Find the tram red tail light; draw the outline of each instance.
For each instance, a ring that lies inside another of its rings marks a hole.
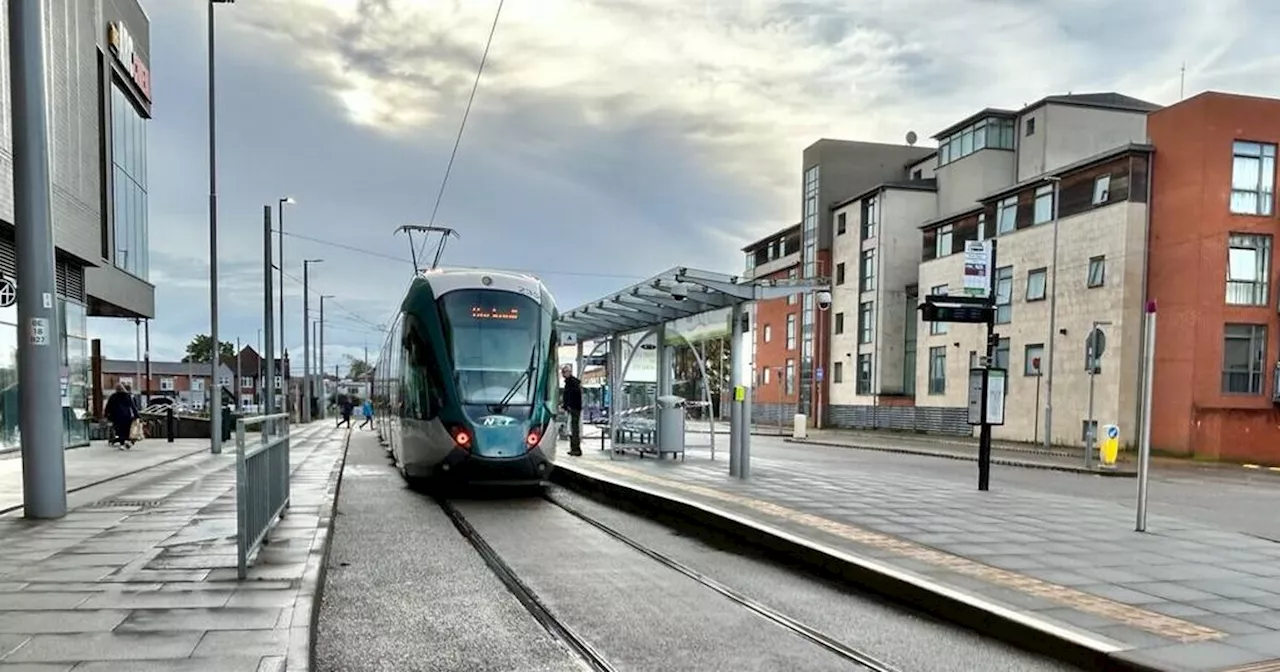
[[[537,447],[541,439],[541,431],[538,429],[531,429],[526,438],[526,445],[529,450],[531,450]]]
[[[472,443],[472,436],[465,428],[459,427],[454,427],[451,432],[455,445],[465,450],[470,450]]]

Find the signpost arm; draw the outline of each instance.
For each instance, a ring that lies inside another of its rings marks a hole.
[[[990,382],[989,372],[995,356],[997,335],[994,331],[996,316],[996,297],[995,274],[998,240],[994,238],[989,240],[990,254],[988,261],[988,302],[990,310],[986,324],[986,355],[987,361],[983,371],[982,398],[980,410],[979,459],[979,472],[978,487],[981,492],[989,490],[992,431],[988,415],[988,386]]]

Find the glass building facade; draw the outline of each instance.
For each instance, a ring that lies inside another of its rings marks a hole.
[[[111,101],[114,240],[114,262],[117,267],[143,280],[149,280],[149,231],[147,177],[147,126],[145,119],[117,80],[113,79]]]
[[[83,304],[58,297],[58,319],[60,332],[61,400],[60,412],[63,422],[63,441],[65,448],[88,444],[88,415],[86,409],[90,386],[90,374],[86,310]],[[0,451],[15,449],[20,445],[19,411],[17,306],[0,307]]]

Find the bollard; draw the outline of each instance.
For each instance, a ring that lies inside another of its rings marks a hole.
[[[166,423],[167,443],[173,443],[175,438],[175,425],[176,423],[174,410],[171,405],[166,411]]]

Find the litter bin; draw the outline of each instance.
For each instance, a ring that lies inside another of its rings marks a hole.
[[[232,433],[236,423],[236,417],[230,406],[223,406],[222,410],[221,427],[221,439],[224,443],[230,441]]]
[[[659,454],[669,453],[684,453],[685,445],[685,405],[686,401],[683,397],[673,395],[659,397],[657,401],[658,407],[658,429],[657,445]]]

